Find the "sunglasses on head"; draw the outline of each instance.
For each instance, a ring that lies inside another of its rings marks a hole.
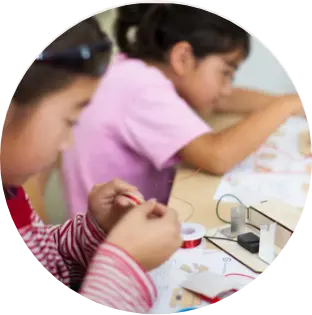
[[[109,38],[105,38],[102,42],[99,42],[95,44],[78,46],[78,47],[59,52],[52,52],[46,51],[40,54],[35,60],[35,64],[44,64],[69,70],[75,72],[90,75],[99,76],[105,73],[109,63],[112,47],[112,43]]]

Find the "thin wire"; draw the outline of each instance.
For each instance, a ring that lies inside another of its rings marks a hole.
[[[233,242],[237,243],[237,240],[228,238],[216,237],[212,237],[204,236],[205,239],[209,241],[212,240],[224,240]]]
[[[201,171],[200,167],[199,169],[196,170],[191,173],[190,175],[186,176],[183,178],[177,180],[178,182],[183,181],[192,177]],[[175,180],[171,180],[170,182],[169,180],[169,183],[173,183],[174,181]]]
[[[231,222],[224,219],[220,216],[219,212],[219,208],[220,204],[225,197],[229,197],[233,198],[239,203],[245,207],[247,211],[248,208],[238,197],[232,194],[223,194],[219,199],[216,206],[216,214],[219,220],[227,224],[231,224]],[[260,229],[256,226],[250,223],[246,222],[246,225],[250,226],[258,230]]]
[[[186,222],[191,219],[191,218],[194,214],[195,210],[192,204],[184,200],[174,196],[170,196],[172,197],[183,202],[187,204],[191,207],[191,212],[187,218],[182,221],[185,222]]]
[[[223,194],[219,199],[216,206],[216,214],[219,220],[224,223],[228,224],[232,223],[231,222],[224,219],[220,216],[219,212],[219,208],[220,204],[225,197],[231,197],[233,198],[246,208],[247,211],[248,207],[236,196],[232,194]],[[191,219],[195,212],[195,210],[192,204],[180,198],[174,196],[170,196],[172,197],[183,202],[187,204],[191,207],[191,212],[189,216],[185,219],[184,218],[183,222],[186,222]],[[190,175],[178,180],[178,181],[182,181],[190,178],[195,175],[202,170],[198,169],[193,172]],[[250,223],[246,222],[246,225],[250,226],[258,230],[260,229],[256,226]],[[157,186],[155,182],[154,184],[155,190],[157,190]],[[174,181],[169,181],[170,184]],[[223,239],[226,240],[230,240],[231,242],[231,239]]]

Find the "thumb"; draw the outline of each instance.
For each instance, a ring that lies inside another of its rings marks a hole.
[[[137,211],[142,212],[144,212],[146,216],[150,215],[154,210],[156,206],[157,202],[156,199],[151,199],[146,202],[137,207],[136,206]]]

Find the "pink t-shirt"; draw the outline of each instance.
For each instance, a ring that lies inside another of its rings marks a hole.
[[[146,199],[156,197],[160,202],[167,203],[173,179],[175,167],[179,160],[176,153],[194,139],[210,131],[209,127],[188,105],[183,99],[178,96],[172,83],[158,69],[148,66],[140,60],[127,58],[119,54],[100,84],[89,107],[83,113],[79,124],[75,129],[75,142],[73,148],[63,154],[63,173],[66,186],[68,206],[72,214],[86,211],[88,194],[93,185],[111,180],[115,178],[120,178],[138,187]]]

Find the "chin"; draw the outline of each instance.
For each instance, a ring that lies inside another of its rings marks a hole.
[[[15,176],[17,177],[12,176],[4,177],[6,176],[2,177],[2,181],[4,185],[9,186],[18,187],[23,185],[27,182],[30,177],[29,176],[21,177]]]

